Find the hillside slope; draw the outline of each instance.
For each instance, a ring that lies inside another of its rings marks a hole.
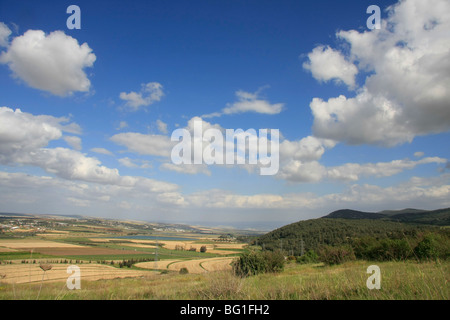
[[[289,254],[298,255],[311,249],[315,250],[322,245],[338,245],[350,243],[352,239],[371,237],[378,239],[389,238],[393,239],[402,238],[406,236],[415,236],[428,230],[436,230],[443,226],[450,225],[450,208],[430,211],[424,211],[413,209],[407,212],[403,210],[398,213],[391,211],[387,214],[368,212],[364,212],[347,209],[334,211],[328,215],[321,218],[301,221],[284,226],[259,237],[254,243],[261,246],[266,249],[271,250],[282,249]]]
[[[343,209],[335,211],[323,217],[323,218],[338,219],[381,219],[389,221],[394,221],[406,223],[421,224],[444,226],[450,225],[450,208],[441,209],[428,211],[408,208],[409,209],[397,210],[387,210],[375,213],[373,212],[365,212],[347,209]]]

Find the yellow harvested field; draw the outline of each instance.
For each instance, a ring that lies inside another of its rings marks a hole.
[[[191,273],[204,273],[212,271],[222,271],[231,269],[230,263],[235,258],[222,258],[212,258],[191,260],[176,262],[168,265],[168,269],[171,270],[178,271],[182,268],[186,268]]]
[[[156,262],[153,261],[149,262],[143,262],[135,264],[135,266],[146,269],[167,269],[167,266],[172,263],[180,261],[181,260],[160,260]]]
[[[72,273],[67,273],[68,264],[54,264],[51,270],[45,272],[40,268],[38,264],[14,264],[12,265],[0,265],[0,281],[6,283],[14,283],[47,282],[56,282],[60,281],[65,282]],[[116,268],[111,266],[98,264],[79,264],[80,270],[81,281],[86,280],[92,280],[109,279],[131,277],[147,276],[153,274],[151,271],[127,270],[128,269]]]
[[[233,249],[241,249],[246,244],[210,244],[194,243],[194,241],[159,241],[159,243],[163,244],[166,249],[174,250],[178,247],[184,248],[184,250],[188,250],[191,248],[195,248],[198,252],[202,246],[206,246],[208,253],[221,254],[231,254],[238,253],[238,251],[233,251]]]
[[[0,240],[0,246],[13,249],[39,248],[85,248],[82,246],[71,244],[45,240],[31,240]]]
[[[206,246],[208,253],[220,254],[224,255],[229,254],[240,253],[237,251],[233,251],[233,249],[241,249],[247,244],[237,243],[217,243],[213,244],[207,243],[194,243],[197,241],[191,240],[193,241],[159,240],[157,242],[161,245],[166,249],[172,250],[176,250],[178,248],[183,248],[183,250],[188,250],[191,248],[195,248],[198,252],[202,246]],[[157,240],[144,240],[126,239],[126,242],[120,244],[123,245],[141,248],[143,247],[154,247],[152,246]],[[112,241],[116,241],[119,239],[107,238],[92,238],[88,240],[95,242],[101,242],[103,243]],[[146,243],[150,244],[147,246]]]
[[[210,272],[213,271],[218,271],[231,270],[231,262],[237,258],[218,258],[216,259],[212,258],[214,259],[209,259],[201,263],[202,267],[205,269]]]
[[[4,247],[0,247],[0,252],[13,252],[17,251],[17,250],[9,248]]]
[[[188,268],[189,273],[193,273],[197,274],[202,273],[217,271],[231,270],[231,262],[236,258],[230,257],[220,257],[216,258],[210,258],[190,260],[163,260],[156,262],[149,262],[137,263],[136,266],[141,268],[156,269],[168,269],[174,271],[178,271],[182,268]]]

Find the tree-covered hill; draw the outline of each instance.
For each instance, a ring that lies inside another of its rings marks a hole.
[[[396,210],[388,210],[380,212],[365,212],[347,209],[338,210],[331,213],[323,218],[340,219],[381,219],[389,221],[394,221],[407,223],[422,224],[445,226],[450,224],[450,208],[440,209],[431,211],[414,209],[408,208],[410,209]]]
[[[392,212],[388,214],[364,212],[346,209],[336,211],[322,218],[300,221],[279,228],[257,238],[254,243],[266,249],[271,250],[281,249],[291,255],[298,255],[309,250],[317,250],[320,246],[327,245],[336,246],[350,244],[357,239],[372,238],[377,240],[386,238],[393,239],[415,238],[419,235],[429,231],[440,231],[441,226],[450,225],[450,208],[432,211]]]

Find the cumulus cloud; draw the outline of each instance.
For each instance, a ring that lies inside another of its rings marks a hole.
[[[359,180],[361,176],[366,176],[385,177],[397,174],[405,170],[412,169],[419,165],[433,163],[440,164],[444,164],[448,161],[444,158],[434,157],[428,157],[417,161],[407,160],[409,159],[401,160],[394,160],[390,162],[369,163],[365,164],[349,163],[339,166],[328,168],[328,177],[331,179],[354,181]]]
[[[313,77],[317,80],[326,82],[333,79],[337,82],[344,82],[348,87],[353,88],[355,85],[355,77],[358,72],[357,67],[352,63],[346,60],[344,56],[340,52],[329,47],[320,46],[315,48],[314,48],[312,52],[308,54],[309,61],[304,63],[303,67],[311,72]]]
[[[450,90],[450,39],[447,34],[450,27],[450,3],[445,0],[406,0],[388,8],[388,17],[384,19],[380,30],[360,32],[354,30],[337,32],[337,37],[349,44],[348,54],[329,49],[317,48],[312,52],[321,57],[326,53],[343,57],[367,74],[364,84],[358,88],[354,97],[341,96],[325,100],[315,97],[310,105],[314,117],[313,132],[315,136],[330,139],[355,145],[362,144],[370,144],[390,146],[412,141],[415,136],[448,131],[450,127]],[[348,66],[341,65],[334,77],[351,84],[350,77],[342,77],[348,70]],[[314,76],[321,80],[326,80],[331,76],[313,71],[315,64],[311,62],[310,68]]]
[[[128,132],[124,133],[120,133],[113,136],[109,139],[112,141],[127,148],[129,152],[135,152],[142,155],[151,155],[165,157],[169,157],[171,152],[172,147],[174,144],[170,139],[170,138],[164,135],[144,134],[132,132]]]
[[[104,148],[91,148],[90,150],[93,152],[106,155],[112,156],[113,154],[112,152]]]
[[[42,30],[28,30],[21,36],[15,37],[7,48],[7,50],[0,55],[0,63],[7,64],[12,72],[13,76],[23,81],[31,87],[48,92],[60,96],[65,96],[75,92],[88,92],[90,88],[91,84],[84,70],[86,67],[92,67],[96,59],[96,56],[86,42],[80,45],[77,40],[61,31],[55,31],[47,35]]]
[[[154,82],[149,83],[141,85],[141,90],[138,92],[132,91],[128,93],[122,91],[119,96],[122,100],[126,101],[126,107],[131,111],[136,111],[143,107],[148,106],[152,104],[161,100],[164,95],[163,91],[163,87],[160,83]]]
[[[420,178],[414,177],[407,181],[397,185],[383,188],[383,187],[367,184],[354,184],[349,186],[340,193],[332,193],[321,196],[310,192],[285,194],[281,195],[273,194],[240,195],[227,190],[216,189],[205,191],[197,192],[184,196],[184,201],[191,207],[226,209],[265,209],[290,210],[307,209],[318,213],[322,216],[336,208],[350,207],[362,210],[375,211],[390,208],[402,208],[406,206],[436,208],[450,206],[450,188],[449,181],[450,175],[446,174],[438,178]]]
[[[0,110],[0,163],[8,165],[24,165],[42,168],[45,171],[63,179],[88,182],[132,189],[142,192],[175,192],[179,187],[174,184],[142,177],[121,176],[116,168],[109,168],[105,166],[96,158],[87,156],[77,150],[65,148],[47,148],[50,141],[62,139],[65,126],[60,123],[67,122],[67,118],[56,118],[49,116],[36,116],[2,106]],[[77,146],[81,141],[76,137],[72,137],[68,142]],[[141,166],[146,165],[143,161]],[[69,126],[72,130],[74,126]]]
[[[2,22],[0,22],[0,47],[7,47],[9,43],[9,36],[10,36],[12,32],[7,25]]]
[[[168,123],[165,123],[159,119],[158,119],[156,123],[158,128],[159,132],[163,134],[167,134],[168,133],[167,124]]]
[[[424,156],[424,152],[418,151],[419,152],[415,152],[414,155],[414,156],[419,158]]]
[[[116,129],[116,130],[120,130],[128,127],[128,123],[125,121],[120,121],[120,122],[117,128]]]
[[[82,143],[80,138],[76,136],[66,136],[63,138],[66,142],[66,143],[74,149],[80,151],[82,148]]]
[[[23,112],[19,109],[14,110],[7,107],[0,107],[0,163],[5,164],[12,163],[23,156],[40,148],[47,146],[50,141],[60,139],[67,126],[72,133],[74,128],[80,128],[75,124],[66,126],[62,123],[68,122],[68,118],[57,118],[50,116],[35,116],[31,114]]]
[[[281,103],[272,104],[267,100],[260,98],[260,92],[264,87],[255,92],[256,93],[251,93],[240,90],[235,93],[237,101],[231,104],[227,104],[227,107],[221,110],[221,112],[217,112],[201,116],[204,118],[218,117],[223,115],[227,115],[243,113],[250,112],[263,114],[267,114],[271,115],[278,114],[283,110],[285,104]]]
[[[160,169],[172,171],[179,173],[194,175],[197,174],[204,174],[208,176],[212,175],[206,164],[198,164],[194,165],[184,164],[180,164],[176,165],[172,163],[168,162],[161,164]]]
[[[140,168],[142,169],[151,168],[152,166],[149,161],[145,160],[135,159],[137,160],[130,159],[129,157],[126,157],[118,159],[119,163],[124,166],[130,168]]]

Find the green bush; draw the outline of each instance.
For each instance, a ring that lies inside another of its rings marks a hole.
[[[187,268],[185,267],[184,267],[180,269],[179,273],[182,274],[188,274],[189,272]]]
[[[236,260],[233,264],[233,270],[236,275],[241,276],[247,276],[256,275],[261,273],[272,272],[278,272],[284,269],[285,260],[284,256],[281,252],[277,251],[274,252],[270,251],[261,251],[251,250],[253,251],[246,252],[240,255],[239,259]]]
[[[353,247],[356,258],[360,259],[382,261],[386,261],[393,260],[397,261],[401,260],[405,260],[411,257],[413,253],[412,245],[410,245],[409,241],[414,242],[412,239],[407,240],[406,238],[402,239],[377,239],[370,237],[366,237],[368,238],[357,239],[352,242],[352,247]]]
[[[425,235],[421,241],[419,241],[417,245],[414,249],[414,253],[418,259],[422,260],[426,260],[430,259],[434,260],[438,259],[448,259],[450,256],[450,240],[447,234],[430,233]]]
[[[319,248],[319,261],[320,261],[328,265],[332,265],[339,264],[356,259],[355,255],[351,246],[333,246],[325,245]]]
[[[316,263],[319,262],[319,258],[317,254],[314,250],[309,250],[307,253],[302,256],[297,257],[297,263],[304,264],[312,263]]]

